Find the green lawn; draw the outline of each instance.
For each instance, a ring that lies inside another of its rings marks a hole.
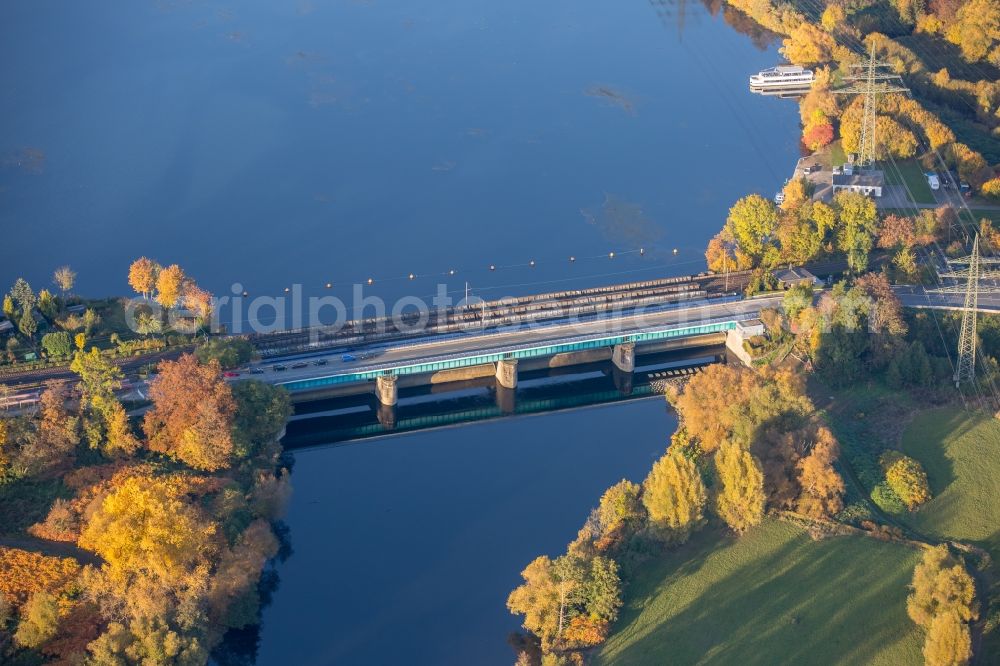
[[[615,630],[596,658],[598,664],[736,664],[746,666],[782,663],[920,665],[923,636],[905,613],[906,588],[920,554],[916,549],[863,537],[836,537],[814,543],[800,528],[769,518],[765,523],[737,540],[714,530],[704,530],[683,547],[643,566],[627,589],[627,601]]]
[[[918,203],[932,204],[936,201],[931,190],[920,164],[914,160],[880,163],[879,168],[884,170],[887,184],[905,184],[911,196]]]
[[[925,506],[903,518],[920,531],[930,536],[976,542],[988,550],[996,562],[1000,562],[1000,422],[984,415],[971,413],[957,408],[947,408],[924,412],[917,416],[905,430],[901,439],[902,450],[922,463],[927,473],[933,497]]]

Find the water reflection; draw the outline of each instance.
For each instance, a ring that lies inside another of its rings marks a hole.
[[[296,414],[290,422],[283,443],[287,450],[339,444],[516,416],[540,414],[646,398],[662,394],[662,375],[676,374],[724,359],[724,348],[711,347],[697,350],[656,354],[640,357],[634,373],[621,373],[608,362],[522,373],[517,390],[501,388],[492,377],[447,384],[400,390],[400,401],[394,408],[381,405],[370,394],[302,403],[296,406]]]

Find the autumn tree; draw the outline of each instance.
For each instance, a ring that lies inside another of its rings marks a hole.
[[[53,276],[53,282],[60,290],[64,296],[71,291],[75,283],[77,274],[67,265],[55,269]]]
[[[569,642],[592,645],[603,640],[621,605],[621,585],[616,562],[604,557],[583,558],[568,554],[553,560],[545,556],[534,559],[521,574],[525,582],[509,595],[507,606],[512,613],[524,615],[523,626],[539,638],[544,652],[556,647],[566,647]]]
[[[149,297],[156,287],[157,277],[161,267],[155,261],[143,256],[133,262],[130,267],[128,277],[128,282],[135,292],[141,295],[145,298]]]
[[[708,269],[720,273],[744,270],[751,268],[754,261],[738,247],[729,231],[725,229],[710,240],[705,254]]]
[[[794,422],[813,410],[810,401],[805,397],[801,378],[789,372],[762,374],[749,369],[725,365],[713,365],[693,377],[676,400],[675,406],[688,434],[699,443],[704,453],[713,453],[723,442],[733,441],[747,448],[751,445],[761,424],[768,422],[780,422],[783,418]]]
[[[734,442],[725,442],[719,448],[715,456],[716,473],[720,484],[715,504],[718,514],[734,531],[742,533],[761,522],[764,512],[765,496],[763,484],[763,474],[759,463],[752,454]]]
[[[643,483],[642,502],[648,512],[651,525],[672,541],[679,543],[685,542],[691,531],[702,523],[707,496],[699,471],[694,463],[680,454],[668,452],[657,461]]]
[[[598,541],[598,548],[602,550],[621,541],[625,537],[639,528],[645,518],[645,513],[640,496],[642,491],[639,485],[624,479],[607,489],[602,496],[594,513],[592,521]]]
[[[14,637],[17,644],[24,647],[35,648],[55,636],[58,628],[58,601],[56,596],[46,591],[40,591],[35,593],[30,597],[22,610],[21,619]]]
[[[79,541],[79,546],[97,553],[105,562],[106,571],[113,580],[124,582],[138,575],[162,582],[167,587],[182,579],[202,563],[215,547],[214,537],[218,528],[199,508],[184,500],[184,486],[175,480],[136,474],[121,480],[99,504],[83,528]]]
[[[182,300],[184,307],[193,313],[202,324],[206,323],[211,317],[213,308],[212,295],[207,291],[202,289],[192,280],[189,279],[184,282],[182,293]]]
[[[878,237],[878,247],[884,249],[895,249],[911,247],[916,241],[915,225],[912,218],[893,214],[889,214],[883,218]]]
[[[834,465],[839,455],[839,447],[831,432],[824,427],[819,429],[817,439],[808,455],[798,462],[798,481],[801,488],[801,493],[797,503],[797,509],[802,513],[815,517],[833,517],[843,508],[843,497],[845,490],[845,485],[839,473],[835,470]]]
[[[1000,2],[996,0],[971,0],[960,4],[953,23],[945,32],[947,39],[958,46],[967,60],[973,62],[985,59],[989,56],[995,60],[1000,60],[1000,54],[997,50],[1000,39]]]
[[[968,663],[972,655],[971,637],[969,626],[954,612],[944,612],[935,616],[928,627],[923,653],[926,666],[963,666]]]
[[[177,305],[183,293],[183,289],[186,278],[184,273],[180,266],[176,264],[172,264],[159,270],[156,276],[156,301],[164,308],[169,309]]]
[[[196,469],[212,471],[229,466],[233,451],[232,427],[236,407],[230,387],[223,380],[218,362],[213,360],[206,365],[201,365],[193,355],[185,354],[176,361],[164,361],[160,363],[158,376],[151,382],[149,394],[154,406],[144,416],[143,427],[150,449],[163,453]]]
[[[788,38],[783,41],[782,54],[792,63],[805,66],[811,66],[832,61],[837,41],[833,37],[818,26],[808,21],[804,21],[793,30]]]
[[[257,519],[236,537],[232,547],[224,548],[206,594],[210,619],[228,627],[241,628],[257,622],[259,610],[259,597],[256,587],[265,563],[278,553],[279,544],[267,520]]]
[[[770,244],[777,228],[778,216],[777,210],[772,202],[756,194],[751,194],[739,200],[730,210],[726,225],[726,229],[732,237],[740,250],[747,255],[756,259],[763,257],[765,250]]]
[[[28,466],[34,474],[72,461],[72,454],[79,440],[78,429],[78,419],[70,413],[66,407],[68,393],[65,385],[57,384],[48,387],[41,395],[39,403],[39,417],[38,428],[32,449],[33,458]]]
[[[932,498],[926,473],[920,463],[914,459],[894,451],[885,453],[882,457],[882,463],[885,468],[886,480],[889,486],[903,501],[907,508],[913,510]]]
[[[953,613],[964,623],[978,618],[978,609],[975,599],[975,584],[962,563],[951,555],[946,543],[926,550],[921,561],[915,568],[911,586],[911,592],[907,600],[907,612],[914,622],[924,628],[929,628],[937,615]]]

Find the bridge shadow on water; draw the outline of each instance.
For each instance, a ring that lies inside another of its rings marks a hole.
[[[599,405],[662,396],[662,382],[671,377],[681,377],[705,365],[725,361],[725,347],[714,347],[638,356],[634,373],[624,373],[616,369],[609,361],[554,369],[522,372],[516,389],[503,388],[491,377],[467,381],[399,390],[399,403],[394,407],[383,406],[371,395],[330,398],[298,403],[282,443],[289,450],[344,444],[359,441],[516,416],[535,415]]]

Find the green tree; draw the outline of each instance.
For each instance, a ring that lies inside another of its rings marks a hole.
[[[720,446],[715,458],[716,471],[720,486],[716,500],[716,509],[720,517],[735,531],[741,533],[760,523],[763,517],[765,500],[763,484],[763,475],[760,464],[752,454],[733,442],[725,442]]]
[[[702,524],[704,517],[704,509],[707,499],[706,491],[696,464],[679,453],[668,452],[657,461],[643,483],[642,501],[649,515],[651,525],[657,528],[672,540],[678,542],[685,542],[692,530]]]
[[[48,319],[53,320],[57,316],[59,309],[58,304],[52,294],[47,289],[43,289],[38,296],[38,308]]]
[[[735,240],[740,250],[751,257],[760,259],[764,254],[766,249],[771,243],[777,227],[778,217],[777,209],[772,202],[756,194],[751,194],[737,201],[730,210],[726,225],[727,230]]]
[[[23,311],[18,324],[19,329],[24,336],[29,339],[33,338],[37,331],[38,325],[32,309],[28,309]]]
[[[124,409],[114,393],[121,388],[122,371],[101,355],[97,347],[92,347],[89,352],[77,351],[69,368],[80,377],[81,389],[81,408],[84,433],[90,447],[101,450],[106,455],[130,454],[138,448],[139,443],[132,433]]]
[[[812,305],[813,297],[813,290],[811,285],[797,285],[788,290],[783,297],[782,307],[789,320],[793,320],[798,317],[799,313]]]
[[[72,344],[69,334],[63,331],[59,331],[46,334],[42,338],[42,346],[50,357],[57,358],[68,357],[72,351]]]
[[[30,596],[21,613],[21,619],[14,637],[16,643],[21,646],[31,648],[38,647],[55,636],[58,628],[58,599],[52,594],[45,591],[39,591]]]
[[[233,452],[239,458],[246,459],[254,456],[275,442],[292,413],[291,401],[288,392],[282,387],[251,380],[236,382],[231,385],[232,395],[236,405],[233,434]]]
[[[206,364],[212,359],[217,360],[223,369],[230,369],[238,367],[250,361],[253,357],[255,351],[253,345],[247,340],[240,338],[211,338],[197,348],[194,353],[201,363]]]
[[[839,192],[834,198],[834,205],[839,219],[838,248],[845,253],[851,269],[857,273],[863,272],[867,266],[869,253],[874,245],[878,220],[876,208],[872,199],[859,193],[851,192]]]
[[[11,289],[10,293],[18,308],[22,313],[27,310],[31,310],[37,302],[37,298],[27,281],[22,278],[18,278]]]

